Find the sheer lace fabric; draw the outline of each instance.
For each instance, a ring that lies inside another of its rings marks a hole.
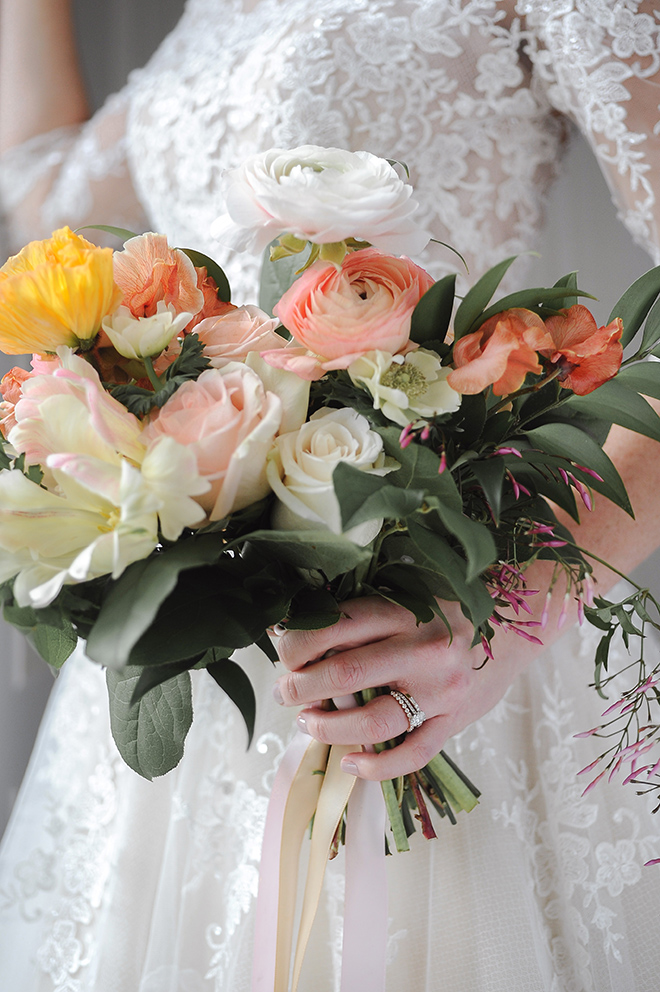
[[[43,136],[4,157],[0,181],[5,213],[16,244],[62,223],[113,222],[139,231],[146,223],[178,244],[204,248],[227,266],[237,302],[254,299],[258,261],[229,256],[208,237],[210,223],[220,211],[221,170],[266,147],[312,142],[367,149],[406,162],[433,233],[466,254],[473,278],[504,255],[533,247],[547,185],[558,168],[569,119],[584,131],[614,191],[621,215],[637,239],[657,256],[658,98],[659,25],[651,3],[594,0],[522,0],[518,4],[479,0],[257,0],[247,11],[238,0],[189,0],[181,22],[146,67],[83,129]],[[146,784],[121,763],[109,738],[102,673],[80,656],[68,664],[56,691],[0,861],[0,986],[29,992],[238,992],[249,988],[249,960],[261,832],[270,782],[291,730],[292,715],[269,704],[272,668],[256,651],[243,656],[262,700],[256,742],[246,754],[240,720],[210,678],[198,673],[195,721],[180,768],[160,781]],[[584,798],[574,773],[591,759],[590,745],[572,735],[596,723],[600,704],[586,689],[594,644],[588,632],[572,631],[521,679],[494,711],[453,741],[454,753],[485,792],[480,808],[452,829],[444,824],[440,839],[389,861],[391,900],[388,989],[410,992],[512,992],[655,992],[660,965],[658,878],[642,863],[660,855],[660,825],[627,792],[603,786]],[[304,991],[330,992],[338,986],[342,858],[332,865]],[[436,276],[454,269],[453,256],[432,245],[422,260]]]

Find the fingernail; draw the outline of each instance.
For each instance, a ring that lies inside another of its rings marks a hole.
[[[357,776],[358,772],[358,767],[354,762],[349,760],[343,759],[341,762],[341,767],[344,772],[352,775]]]
[[[273,686],[273,696],[275,700],[279,705],[283,705],[284,702],[280,688],[277,682]]]
[[[309,735],[307,728],[306,720],[302,713],[297,716],[297,724],[300,730],[304,733]]]
[[[272,628],[273,635],[279,636],[283,635],[286,631],[286,627],[280,623],[276,623]]]

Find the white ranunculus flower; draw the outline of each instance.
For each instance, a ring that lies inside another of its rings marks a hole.
[[[384,476],[396,466],[385,458],[381,437],[370,429],[368,421],[351,408],[325,409],[318,410],[299,430],[278,436],[267,463],[267,477],[276,497],[272,520],[273,528],[286,530],[327,528],[337,534],[342,534],[341,512],[332,481],[334,469],[342,461],[366,472]],[[377,535],[382,525],[382,520],[372,520],[351,529],[344,535],[357,544],[366,545]]]
[[[366,388],[372,395],[374,409],[380,409],[387,418],[403,427],[418,419],[428,419],[443,413],[452,413],[458,410],[461,402],[461,395],[452,389],[446,381],[451,369],[442,367],[440,357],[434,353],[420,348],[405,355],[394,355],[381,351],[372,351],[353,362],[347,369],[353,382]]]
[[[113,314],[102,321],[102,326],[116,350],[121,355],[130,359],[140,359],[158,355],[169,345],[170,341],[184,329],[194,315],[187,312],[178,313],[173,305],[160,300],[157,304],[157,313],[149,317],[134,317],[127,307],[121,306]]]
[[[224,180],[225,212],[211,226],[211,235],[227,247],[259,254],[274,238],[286,233],[317,244],[333,244],[352,238],[367,241],[383,252],[410,255],[418,254],[428,243],[430,235],[413,216],[419,205],[412,195],[412,187],[401,180],[396,171],[387,161],[364,151],[355,152],[312,145],[305,145],[289,150],[276,148],[250,157],[242,166],[227,173]]]

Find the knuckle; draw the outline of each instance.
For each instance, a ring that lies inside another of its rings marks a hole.
[[[312,649],[311,639],[308,631],[290,631],[282,635],[275,644],[279,658],[282,664],[289,669],[296,669],[303,666],[310,658]]]
[[[362,712],[361,717],[359,730],[362,740],[371,743],[377,743],[386,741],[392,737],[392,733],[384,717],[374,713],[366,712]]]
[[[354,656],[349,655],[334,667],[333,672],[333,682],[337,689],[343,692],[349,693],[364,687],[364,678],[365,674],[364,667],[358,659]]]
[[[280,687],[284,700],[289,702],[294,705],[295,705],[301,702],[301,696],[300,687],[297,679],[294,674],[288,674],[280,683]]]

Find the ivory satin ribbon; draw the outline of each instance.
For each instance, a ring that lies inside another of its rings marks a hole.
[[[306,884],[293,965],[291,992],[296,992],[307,945],[318,906],[330,849],[344,810],[348,801],[346,860],[347,887],[342,966],[342,992],[384,992],[387,903],[384,848],[385,810],[379,783],[362,782],[340,770],[342,756],[360,749],[355,746],[334,746],[330,748],[298,733],[283,757],[275,779],[268,810],[262,852],[256,919],[252,992],[288,992],[299,860],[303,837],[313,814],[314,822]],[[317,774],[327,760],[326,774]]]

